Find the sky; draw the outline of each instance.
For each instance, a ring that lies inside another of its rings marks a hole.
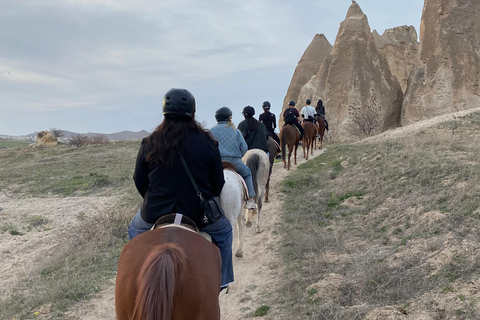
[[[238,124],[243,118],[241,112],[246,105],[254,106],[258,117],[263,101],[269,101],[278,118],[290,82],[299,60],[316,34],[324,34],[333,46],[341,22],[345,19],[351,0],[245,0],[239,1],[217,0],[0,0],[0,135],[24,135],[53,128],[82,133],[113,133],[121,131],[153,131],[163,120],[161,109],[163,96],[170,88],[186,88],[196,97],[196,120],[210,127],[216,124],[214,114],[218,108],[226,106],[233,110],[233,123]],[[424,0],[356,0],[368,19],[371,30],[382,34],[385,29],[403,25],[413,25],[418,34]]]

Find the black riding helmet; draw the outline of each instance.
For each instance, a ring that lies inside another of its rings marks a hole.
[[[223,107],[215,111],[215,117],[218,123],[219,122],[224,121],[228,121],[229,119],[232,115],[232,111],[227,107]]]
[[[291,100],[288,102],[289,107],[290,106],[295,106],[295,101]]]
[[[255,109],[251,106],[248,106],[244,107],[242,114],[246,116],[252,117],[255,113]]]
[[[269,110],[271,106],[270,102],[268,101],[264,101],[262,105],[262,108],[265,110]]]
[[[162,104],[162,108],[163,114],[174,114],[181,115],[189,117],[193,117],[196,109],[195,99],[193,95],[189,91],[185,89],[176,88],[172,88],[164,96]]]
[[[311,104],[311,99],[306,99],[306,104],[309,105]]]

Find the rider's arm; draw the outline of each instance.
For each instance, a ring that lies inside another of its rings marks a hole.
[[[143,139],[137,156],[135,168],[133,178],[137,189],[140,195],[144,197],[147,191],[149,185],[148,172],[148,165],[146,161],[145,148],[144,144],[146,139]]]

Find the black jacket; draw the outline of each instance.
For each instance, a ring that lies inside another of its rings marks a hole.
[[[238,130],[242,133],[248,146],[248,150],[256,148],[268,152],[268,145],[267,147],[268,136],[266,127],[262,123],[255,119],[254,120],[258,122],[258,126],[257,130],[250,130],[248,125],[248,121],[246,120],[241,121],[238,126]]]
[[[151,148],[148,144],[146,139],[143,139],[138,154],[133,178],[138,191],[144,199],[141,211],[142,218],[149,223],[155,223],[158,218],[164,215],[172,213],[181,213],[190,218],[199,225],[203,214],[199,198],[179,158],[175,161],[174,166],[166,170],[159,167],[154,163],[147,163],[146,157]],[[205,198],[220,194],[224,184],[223,168],[217,142],[210,140],[206,134],[198,132],[190,131],[184,153],[184,158],[197,185]]]
[[[274,129],[276,128],[276,115],[270,112],[265,112],[259,115],[259,121],[264,124],[267,129],[268,132],[274,133]]]

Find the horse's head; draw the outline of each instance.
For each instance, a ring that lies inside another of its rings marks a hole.
[[[250,228],[252,225],[252,221],[255,216],[257,213],[257,209],[246,209],[245,218],[246,223],[246,227]]]

